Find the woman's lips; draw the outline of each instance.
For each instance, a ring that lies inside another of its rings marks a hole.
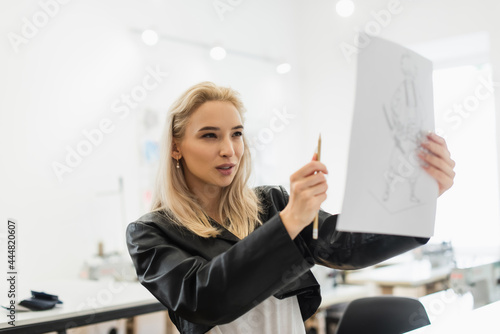
[[[233,172],[234,168],[234,166],[231,167],[226,169],[220,168],[216,168],[221,174],[225,175],[229,175]]]

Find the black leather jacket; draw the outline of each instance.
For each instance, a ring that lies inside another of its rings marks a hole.
[[[320,287],[309,269],[316,263],[333,268],[348,269],[357,269],[371,265],[426,243],[428,239],[371,234],[339,232],[335,230],[337,216],[323,211],[319,212],[319,240],[312,239],[312,224],[307,227],[292,241],[279,216],[279,211],[283,210],[288,202],[288,195],[282,186],[262,186],[254,189],[263,201],[264,211],[262,218],[263,224],[242,241],[226,229],[218,238],[202,238],[172,223],[166,215],[156,212],[146,214],[128,226],[126,235],[128,248],[140,282],[169,310],[170,317],[181,333],[192,334],[205,333],[216,325],[231,322],[272,295],[280,299],[297,295],[303,321],[315,313],[321,302]]]

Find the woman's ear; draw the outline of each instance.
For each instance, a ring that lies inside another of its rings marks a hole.
[[[172,157],[177,160],[179,160],[180,159],[182,155],[180,151],[178,143],[174,140],[172,144]]]

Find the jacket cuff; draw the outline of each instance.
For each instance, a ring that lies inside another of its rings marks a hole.
[[[304,260],[305,258],[304,254],[298,246],[298,243],[295,242],[296,239],[292,239],[287,230],[278,212],[272,217],[264,224],[256,230],[267,230],[265,233],[274,237],[280,240],[274,240],[280,244],[279,248],[283,254],[286,253],[286,258],[292,259],[299,262]],[[312,267],[314,263],[310,265]]]
[[[275,258],[275,265],[280,264],[288,264],[289,268],[283,274],[283,283],[287,284],[304,274],[311,268],[313,267],[314,263],[307,255],[308,254],[307,247],[303,246],[298,237],[294,240],[292,240],[278,212],[270,219],[251,234],[248,237],[252,237],[254,233],[256,238],[261,238],[260,233],[263,233],[267,236],[273,236],[267,240],[275,245],[266,247],[266,252],[272,253]]]

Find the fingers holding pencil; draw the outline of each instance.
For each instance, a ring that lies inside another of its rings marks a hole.
[[[312,161],[305,166],[290,177],[290,196],[287,206],[280,213],[281,219],[291,238],[293,239],[308,225],[312,222],[319,210],[321,205],[326,199],[326,192],[328,188],[325,175],[322,173],[312,174],[308,172],[318,164],[322,164],[316,161]],[[322,168],[318,168],[326,171],[324,164]]]
[[[290,196],[289,201],[284,210],[280,212],[280,216],[284,224],[292,239],[305,227],[313,222],[318,213],[320,206],[326,199],[326,192],[328,188],[327,181],[325,175],[329,173],[325,165],[317,160],[316,152],[312,160],[290,176]]]

